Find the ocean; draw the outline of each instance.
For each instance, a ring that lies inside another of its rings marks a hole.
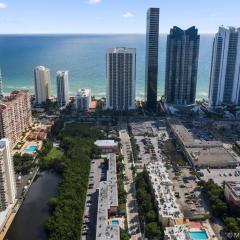
[[[0,35],[0,66],[2,70],[4,89],[6,93],[16,89],[29,89],[32,93],[34,92],[33,81],[33,70],[35,66],[42,65],[51,69],[51,76],[52,94],[56,95],[56,74],[57,70],[69,70],[69,79],[70,95],[74,95],[79,88],[91,88],[93,96],[100,97],[105,96],[106,87],[105,86],[105,74],[106,70],[105,63],[105,53],[108,48],[117,47],[131,47],[136,48],[137,54],[137,69],[136,92],[137,98],[144,98],[145,76],[145,35],[141,34],[97,35],[92,34],[90,35],[83,34],[81,35]],[[206,98],[208,93],[213,35],[207,34],[202,34],[200,41],[200,47],[197,88],[197,98]],[[159,65],[158,96],[160,97],[164,92],[165,65],[166,45],[166,35],[160,35],[159,50]]]

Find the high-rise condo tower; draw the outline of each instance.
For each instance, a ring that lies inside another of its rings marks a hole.
[[[68,75],[68,71],[58,71],[57,74],[57,100],[60,107],[67,105],[69,101],[69,88]]]
[[[158,71],[158,57],[159,35],[159,8],[149,8],[147,14],[147,23],[146,44],[146,56],[145,77],[145,94],[146,106],[148,111],[154,112],[156,111],[157,103],[157,93]]]
[[[197,73],[198,68],[199,46],[200,36],[198,35],[198,31],[194,26],[186,30],[183,30],[175,26],[170,31],[170,33],[167,38],[166,64],[165,81],[165,98],[167,103],[172,104],[184,105],[189,104],[194,104],[196,95]]]
[[[213,45],[212,60],[210,80],[209,95],[209,103],[212,107],[216,106],[225,105],[240,105],[240,28],[237,29],[232,27],[227,28],[219,27],[219,31],[215,36]]]
[[[16,193],[17,195],[16,187],[15,174],[13,162],[11,154],[11,148],[8,139],[1,139],[0,142],[0,211],[4,211],[9,205],[14,203],[16,199]]]
[[[37,104],[41,104],[47,101],[48,98],[49,100],[51,93],[51,89],[50,84],[51,86],[50,79],[50,71],[49,69],[44,67],[45,66],[39,66],[34,69],[34,80],[35,92],[36,102]]]
[[[132,48],[127,48],[122,47],[116,48],[108,49],[106,56],[107,70],[106,68],[107,90],[106,108],[116,110],[129,110],[135,108],[135,100],[136,78],[136,49]]]

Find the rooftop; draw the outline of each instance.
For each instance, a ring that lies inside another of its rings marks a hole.
[[[171,180],[169,179],[168,174],[166,171],[166,169],[162,163],[158,162],[152,162],[147,165],[146,169],[148,173],[151,183],[157,204],[158,209],[159,213],[159,216],[168,217],[173,219],[183,218],[183,214],[181,213],[180,208],[176,200],[173,189]]]
[[[87,97],[90,96],[91,90],[89,89],[79,89],[77,92],[77,96],[83,97]]]
[[[109,220],[108,218],[108,214],[109,210],[112,206],[114,207],[118,206],[118,197],[117,186],[116,163],[116,155],[114,154],[108,154],[107,156],[109,160],[109,169],[107,173],[107,181],[104,181],[100,182],[99,190],[98,205],[97,215],[96,236],[96,240],[107,240],[105,239],[119,240],[120,236],[119,227],[118,225],[112,225]]]
[[[208,141],[204,140],[196,139],[190,131],[180,122],[174,119],[170,119],[169,117],[168,121],[171,126],[172,129],[181,141],[185,146],[186,147],[193,147],[191,148],[198,147],[220,147],[222,146],[222,142],[218,141]]]
[[[95,143],[96,146],[103,147],[108,147],[109,146],[110,147],[119,145],[116,143],[118,142],[116,142],[113,140],[96,140]]]
[[[232,157],[230,153],[229,153],[222,147],[208,148],[204,148],[198,147],[200,148],[186,148],[187,153],[188,152],[192,159],[194,164],[197,165],[210,165],[213,167],[220,167],[218,166],[226,167],[237,164],[237,161]]]
[[[239,198],[240,198],[240,182],[226,182],[226,186],[228,186],[233,193]]]
[[[109,164],[109,169],[107,173],[108,192],[108,201],[110,206],[118,206],[118,197],[117,180],[116,163],[116,155],[114,154],[108,154]]]
[[[176,225],[172,227],[169,227],[165,228],[164,235],[165,235],[167,239],[180,240],[187,240],[188,238],[187,239],[187,235],[189,231],[189,230],[188,226],[184,225]]]
[[[12,106],[12,104],[15,104],[17,100],[21,97],[27,96],[25,95],[29,93],[28,92],[27,90],[20,90],[18,91],[14,91],[10,93],[12,94],[4,96],[5,97],[1,99],[0,106],[0,110],[3,110],[10,106]]]
[[[207,140],[194,136],[192,132],[187,129],[182,123],[175,119],[168,118],[168,122],[172,130],[183,146],[186,153],[191,160],[194,165],[202,166],[221,167],[225,167],[239,165],[236,159],[223,147],[223,143],[221,141]]]
[[[136,49],[134,48],[119,47],[115,47],[117,48],[112,48],[108,49],[108,53],[136,53]]]

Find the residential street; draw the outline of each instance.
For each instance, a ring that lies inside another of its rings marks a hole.
[[[131,167],[131,163],[132,164],[129,160],[130,160],[131,148],[130,139],[128,134],[126,130],[122,130],[119,132],[120,136],[122,145],[122,154],[124,155],[125,167],[125,172],[127,181],[125,183],[125,189],[127,193],[127,201],[126,205],[127,213],[127,220],[128,224],[129,232],[131,235],[131,240],[140,240],[141,238],[140,224],[139,221],[138,210],[136,196],[135,183],[134,185]]]

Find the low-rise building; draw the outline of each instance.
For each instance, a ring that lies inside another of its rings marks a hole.
[[[104,181],[105,182],[100,182],[99,193],[98,206],[97,215],[96,234],[96,240],[107,240],[105,239],[119,240],[120,238],[120,230],[118,225],[112,225],[108,217],[109,204],[108,199],[109,192],[108,187],[108,183]]]
[[[159,162],[152,162],[147,165],[146,169],[149,179],[150,185],[151,183],[151,188],[154,198],[155,202],[158,212],[158,217],[160,222],[162,223],[163,227],[174,226],[177,220],[179,219],[183,219],[183,215],[177,202],[175,197],[172,183],[168,176],[168,174],[165,167],[164,167],[163,163]]]
[[[96,142],[95,140],[95,145],[100,148],[103,154],[106,153],[116,153],[118,150],[118,143],[113,140],[97,140]]]
[[[240,207],[240,182],[226,182],[225,185],[224,190],[224,194],[227,200],[228,201],[236,206]]]
[[[107,173],[107,180],[105,181],[100,182],[98,198],[97,222],[96,227],[96,240],[107,240],[105,239],[119,240],[120,238],[120,232],[119,225],[117,224],[113,224],[111,220],[111,216],[117,211],[118,205],[118,195],[117,184],[116,161],[116,155],[114,154],[108,154],[109,169]]]
[[[188,235],[189,229],[187,225],[175,225],[171,227],[167,227],[164,232],[164,239],[167,240],[184,240],[188,239]]]
[[[196,167],[203,167],[222,168],[235,167],[239,165],[238,161],[224,148],[222,142],[218,141],[211,141],[199,139],[194,137],[194,136],[182,123],[175,119],[168,118],[168,124],[171,130],[175,136],[178,142],[181,147],[184,154],[191,164]]]
[[[107,174],[108,192],[108,197],[109,207],[110,205],[109,213],[116,212],[118,207],[118,194],[117,181],[116,162],[116,155],[114,154],[108,154],[108,169]]]

